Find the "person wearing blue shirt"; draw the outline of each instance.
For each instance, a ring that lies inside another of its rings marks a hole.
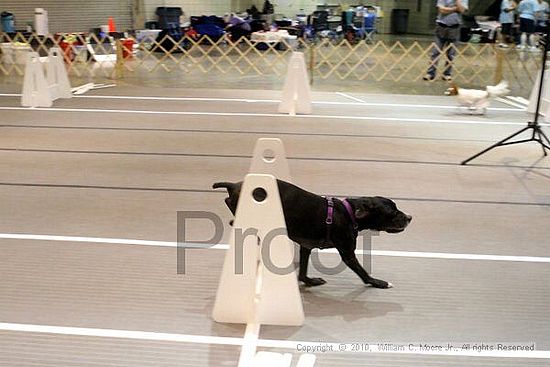
[[[499,18],[499,22],[501,23],[501,42],[500,47],[508,47],[507,43],[511,43],[512,39],[511,35],[512,33],[512,26],[514,22],[514,11],[517,6],[516,2],[513,0],[502,0],[501,6],[501,10]]]
[[[435,45],[432,50],[430,67],[428,69],[427,74],[422,78],[425,80],[431,80],[435,79],[437,65],[442,51],[447,48],[445,67],[442,78],[447,81],[452,81],[452,62],[456,54],[456,50],[455,46],[459,39],[460,34],[461,14],[468,10],[468,0],[437,0],[438,15],[436,20],[435,39]]]
[[[538,9],[538,0],[521,0],[517,8],[519,15],[521,36],[520,41],[520,45],[517,47],[522,50],[527,48],[528,39],[530,46],[530,50],[534,51],[538,50],[535,45],[536,44],[535,37],[535,25],[536,13]]]
[[[537,11],[535,15],[536,19],[536,32],[542,33],[546,32],[546,26],[547,24],[549,11],[550,11],[548,2],[544,0],[538,0],[538,6]]]

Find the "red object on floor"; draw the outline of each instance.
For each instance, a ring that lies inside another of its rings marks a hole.
[[[134,40],[135,39],[129,38],[122,40],[122,54],[124,59],[131,59],[133,54],[133,50]]]
[[[109,17],[108,23],[109,31],[110,32],[116,32],[116,27],[113,17]]]

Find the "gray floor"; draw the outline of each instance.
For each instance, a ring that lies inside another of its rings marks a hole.
[[[118,87],[59,102],[50,110],[19,109],[18,97],[1,96],[0,173],[1,233],[176,241],[176,211],[181,210],[205,210],[215,212],[227,223],[231,219],[223,203],[223,195],[209,188],[217,180],[240,180],[247,171],[254,142],[260,137],[280,137],[284,141],[295,183],[319,194],[389,196],[415,218],[409,229],[398,235],[381,234],[373,239],[373,250],[549,257],[548,225],[550,217],[550,159],[541,159],[541,149],[533,144],[499,148],[465,167],[456,163],[521,127],[531,116],[496,101],[486,116],[459,115],[448,97],[352,95],[368,103],[364,105],[337,93],[315,93],[314,117],[285,117],[276,114],[278,92],[161,89]],[[274,340],[342,342],[486,342],[535,342],[538,350],[550,350],[549,263],[372,256],[372,273],[395,284],[392,290],[366,289],[350,270],[327,278],[326,286],[302,290],[307,323],[301,328],[262,326],[261,339]],[[176,275],[176,249],[164,247],[28,240],[0,239],[0,302],[0,323],[63,326],[242,338],[245,326],[217,324],[210,317],[224,252],[220,250],[191,250],[186,275]],[[33,365],[230,366],[236,363],[240,348],[231,345],[182,343],[8,331],[0,327],[0,365]],[[317,366],[538,366],[549,365],[549,359],[490,358],[385,354],[319,353]],[[102,95],[175,97],[238,98],[250,101],[208,100],[153,100],[94,98]],[[196,222],[189,229],[189,241],[209,238],[212,230],[208,223]],[[323,253],[323,262],[338,261],[335,254]],[[227,242],[228,227],[220,243]]]

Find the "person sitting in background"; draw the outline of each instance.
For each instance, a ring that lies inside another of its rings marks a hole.
[[[246,20],[234,14],[229,14],[227,21],[226,31],[230,33],[232,42],[238,42],[242,36],[243,37],[250,35],[251,29],[250,23]]]
[[[508,43],[512,43],[512,36],[511,38],[512,31],[512,27],[514,23],[514,11],[517,6],[515,0],[503,0],[501,4],[501,12],[499,17],[499,21],[501,24],[501,33],[500,31],[501,38],[501,42],[498,47],[508,47]]]
[[[519,14],[520,26],[521,37],[520,38],[520,45],[517,47],[521,50],[527,49],[530,45],[529,50],[533,51],[537,51],[536,45],[535,34],[535,15],[539,5],[537,0],[521,0],[517,8]]]

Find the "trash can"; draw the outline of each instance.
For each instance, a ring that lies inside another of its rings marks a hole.
[[[178,7],[157,7],[156,14],[159,18],[158,24],[160,29],[164,30],[168,29],[179,28],[180,26],[180,18],[183,14],[182,8]]]
[[[34,23],[36,34],[42,36],[48,35],[49,31],[48,22],[48,12],[42,8],[35,8],[35,23]]]
[[[392,34],[402,34],[407,33],[408,27],[409,9],[392,9]]]
[[[14,33],[15,31],[14,16],[12,13],[8,12],[2,12],[0,15],[0,20],[3,32],[8,33]]]
[[[130,38],[126,38],[128,39],[124,39],[121,41],[122,45],[122,55],[124,59],[131,59],[133,56],[133,51],[134,39]]]

